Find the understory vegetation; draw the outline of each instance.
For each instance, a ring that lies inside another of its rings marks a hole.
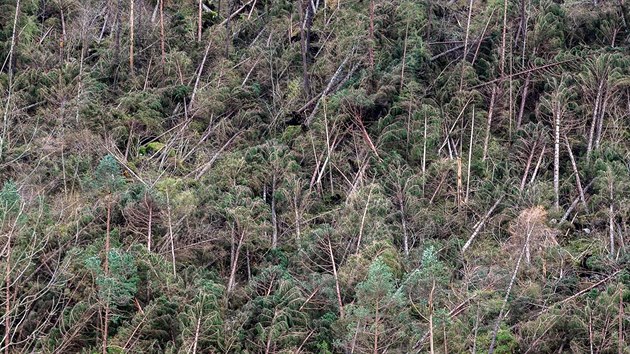
[[[0,0],[0,341],[2,353],[630,353],[630,236],[630,4],[624,0],[199,0]]]

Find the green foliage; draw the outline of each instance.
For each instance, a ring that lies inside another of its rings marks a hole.
[[[108,253],[109,269],[109,274],[107,275],[102,272],[101,261],[97,255],[86,259],[85,264],[86,268],[94,274],[100,297],[114,306],[119,306],[128,305],[135,295],[137,291],[138,278],[136,262],[132,254],[114,248]]]
[[[18,212],[20,208],[21,198],[18,192],[17,187],[14,182],[10,181],[6,181],[0,191],[0,219],[5,220],[9,216]]]
[[[94,172],[92,180],[90,181],[93,187],[98,191],[105,194],[112,194],[123,189],[126,183],[121,171],[118,161],[110,154],[103,157],[99,162]]]
[[[104,305],[108,305],[107,350],[118,353],[246,353],[429,352],[486,352],[497,320],[501,322],[495,353],[620,352],[619,319],[624,332],[629,290],[628,258],[630,125],[628,121],[630,9],[623,1],[502,1],[226,1],[193,1],[111,2],[105,7],[93,0],[20,1],[13,43],[16,1],[0,0],[1,115],[0,268],[3,272],[1,318],[9,321],[10,352],[98,352],[102,350]],[[559,207],[534,220],[519,217],[526,210],[545,210],[555,204],[553,180],[555,118],[559,118]],[[517,272],[513,273],[520,250],[525,250]],[[515,277],[506,304],[503,300],[514,273]],[[462,244],[470,239],[473,246],[462,253]],[[505,306],[505,318],[496,318]]]

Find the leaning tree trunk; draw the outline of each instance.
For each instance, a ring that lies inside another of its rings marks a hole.
[[[560,139],[560,114],[559,110],[554,113],[554,161],[553,174],[554,196],[554,206],[556,211],[559,211],[559,171]]]

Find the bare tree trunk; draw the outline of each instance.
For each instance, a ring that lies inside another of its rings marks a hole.
[[[459,90],[461,91],[463,88],[464,74],[465,68],[464,64],[466,61],[467,56],[468,52],[468,43],[469,39],[470,25],[472,13],[472,9],[474,0],[470,0],[469,5],[468,14],[467,18],[466,31],[464,43],[464,53],[462,63],[462,68],[460,76],[460,81]]]
[[[463,200],[462,196],[463,192],[462,168],[462,161],[461,154],[457,154],[457,183],[456,181],[457,188],[457,204],[458,208],[462,204]]]
[[[602,135],[604,118],[605,113],[607,104],[608,102],[608,94],[609,93],[605,92],[602,99],[601,108],[599,114],[598,124],[597,128],[597,132],[595,138],[594,147],[595,149],[599,149],[600,144]]]
[[[129,24],[130,28],[129,41],[130,42],[129,47],[129,60],[130,70],[132,77],[134,74],[134,4],[135,0],[130,0],[130,5]]]
[[[553,113],[554,115],[554,161],[553,174],[554,196],[554,206],[556,211],[560,211],[559,200],[559,171],[560,141],[560,112],[558,111]]]
[[[121,14],[122,0],[118,0],[116,4],[116,9],[115,22],[116,26],[115,39],[115,46],[114,59],[116,70],[116,76],[117,78],[118,68],[120,64],[120,38],[122,30]]]
[[[11,307],[11,293],[10,288],[11,282],[11,278],[10,274],[11,268],[10,261],[11,263],[11,241],[12,231],[7,236],[7,252],[5,272],[5,308],[4,321],[5,329],[4,340],[3,340],[5,348],[4,353],[9,354],[10,340],[11,340],[10,333],[11,325],[10,321]]]
[[[161,56],[161,60],[162,70],[164,70],[165,60],[165,40],[164,23],[164,19],[163,4],[164,0],[159,0],[159,4],[160,24],[160,40]]]
[[[507,5],[508,1],[504,0],[503,24],[502,33],[502,37],[500,57],[500,75],[502,79],[505,75],[505,64],[506,60],[505,56],[506,46],[507,19]]]
[[[241,249],[245,233],[241,231],[241,235],[236,248],[232,253],[230,277],[229,278],[227,290],[228,294],[232,292],[235,286],[236,282],[235,277],[236,279],[236,273],[238,265],[238,260],[240,253],[240,249]],[[232,247],[234,243],[234,238],[232,241]]]
[[[537,141],[536,141],[530,152],[525,168],[525,170],[519,188],[520,192],[524,189],[531,165],[537,145]]]
[[[470,135],[470,139],[468,153],[467,173],[466,192],[464,202],[466,204],[467,204],[469,199],[470,185],[471,166],[472,156],[473,143],[474,129],[475,111],[475,107],[473,104],[472,113],[471,130]]]
[[[225,23],[226,34],[225,51],[225,57],[227,58],[229,55],[230,46],[230,42],[232,41],[231,23],[232,15],[229,15],[226,20]],[[228,12],[228,14],[231,14],[234,6],[234,0],[228,0],[227,6]]]
[[[271,249],[277,249],[278,233],[277,217],[276,208],[276,200],[275,196],[276,184],[276,177],[275,172],[272,178],[271,201],[271,207],[272,229],[272,242]]]
[[[335,286],[338,303],[340,315],[340,318],[343,318],[344,316],[343,304],[340,291],[340,286],[338,278],[337,271],[336,263],[335,261],[331,243],[330,238],[328,238],[327,241],[329,254],[331,261],[335,283]]]
[[[516,125],[516,130],[520,129],[521,125],[522,125],[522,121],[524,114],[525,106],[528,93],[529,86],[530,80],[531,72],[527,74],[524,85],[521,100],[519,111],[517,118]]]
[[[375,319],[374,326],[375,330],[373,344],[373,354],[377,354],[379,353],[378,348],[379,334],[378,327],[379,319],[380,321],[379,314],[379,299],[376,300],[375,309]]]
[[[469,248],[472,243],[472,242],[477,235],[480,231],[483,226],[492,213],[503,199],[503,196],[500,196],[493,205],[477,224],[475,225],[474,230],[472,234],[468,240],[462,248],[462,253],[463,253]]]
[[[433,283],[431,291],[429,297],[429,336],[430,350],[430,354],[434,354],[435,353],[434,348],[434,341],[433,320],[433,298],[435,287],[435,280],[433,280]]]
[[[198,3],[198,26],[197,41],[200,42],[201,42],[202,32],[202,15],[203,7],[202,0],[199,0]]]
[[[11,100],[13,88],[13,57],[15,49],[16,37],[16,29],[19,15],[20,7],[20,0],[16,0],[16,5],[11,40],[8,57],[8,91],[7,102],[5,108],[3,120],[3,124],[2,135],[0,138],[0,160],[5,149],[7,134],[8,127],[9,111],[11,111]]]
[[[197,324],[196,327],[193,345],[192,352],[194,354],[196,354],[200,330],[202,314],[198,314]]]
[[[589,343],[590,353],[593,354],[594,354],[593,341],[594,343],[593,329],[592,312],[592,308],[589,313],[589,323],[588,327],[589,331]]]
[[[541,152],[539,156],[538,160],[531,177],[529,183],[532,184],[536,177],[543,159],[545,151],[546,151],[546,147],[547,146],[543,145]]]
[[[167,214],[168,230],[171,249],[171,256],[173,275],[176,276],[175,250],[174,249],[174,238],[172,226],[170,200],[168,191],[166,192],[167,210]]]
[[[303,80],[303,87],[305,95],[307,100],[309,100],[311,96],[309,75],[308,68],[308,55],[310,27],[309,24],[310,20],[309,16],[311,7],[309,0],[299,0],[300,8],[300,17],[301,23],[300,28],[301,44],[302,58]]]
[[[593,148],[595,129],[598,123],[599,113],[600,102],[602,98],[604,80],[602,78],[599,85],[594,107],[591,125],[589,134],[589,138],[587,148],[587,161],[590,161],[590,158]]]
[[[424,198],[425,187],[426,173],[426,162],[427,140],[427,115],[425,111],[424,118],[424,126],[423,143],[422,164],[422,174],[423,178],[422,187],[422,194]]]
[[[585,209],[585,210],[589,210],[588,209],[585,198],[584,190],[583,190],[579,173],[575,159],[573,154],[571,148],[569,141],[566,135],[564,137],[565,142],[569,155],[570,159],[576,178],[576,183],[580,198],[582,202]]]
[[[107,354],[108,352],[107,347],[108,349],[108,330],[109,312],[110,308],[109,307],[109,292],[108,290],[108,294],[105,300],[106,301],[105,306],[105,311],[103,328],[102,341],[102,354]]]
[[[146,193],[144,199],[148,212],[148,216],[147,237],[147,249],[150,253],[151,252],[152,240],[152,223],[153,211],[152,207],[148,204],[147,197]]]
[[[623,292],[623,288],[621,288],[619,292],[619,297],[618,330],[618,354],[623,354],[624,348],[624,342],[623,321],[624,315]]]
[[[489,142],[493,115],[497,91],[497,87],[498,86],[494,85],[492,91],[489,108],[487,122],[485,137],[484,142],[482,161],[485,161],[487,157]]]
[[[370,0],[369,13],[369,43],[368,54],[370,69],[373,73],[374,67],[374,0]]]
[[[405,255],[405,256],[409,256],[409,244],[407,227],[406,220],[404,205],[404,199],[402,195],[399,198],[400,210],[401,218],[401,222],[403,230],[403,247]]]
[[[357,252],[359,252],[362,239],[363,232],[368,209],[370,201],[373,188],[373,186],[371,186],[369,191],[367,200],[363,213],[360,226],[358,238],[357,243]]]
[[[611,258],[615,258],[615,252],[614,229],[614,219],[613,196],[613,184],[611,179],[609,182],[610,199],[609,210],[609,228],[610,250],[610,254]]]
[[[104,265],[104,273],[105,277],[109,277],[109,261],[108,261],[110,250],[111,217],[112,201],[112,196],[110,195],[107,197],[109,198],[107,207],[106,230],[105,250]],[[107,354],[108,340],[108,333],[109,311],[110,293],[108,288],[106,299],[105,297],[105,313],[103,326],[102,341],[102,353]]]
[[[403,52],[402,65],[401,72],[400,91],[402,92],[404,85],[404,77],[406,61],[407,47],[408,33],[409,21],[408,21],[406,26],[404,44]]]

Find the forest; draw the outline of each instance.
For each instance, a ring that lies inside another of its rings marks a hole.
[[[0,353],[347,353],[495,353],[630,353],[630,185],[630,2],[617,0],[0,0]]]

